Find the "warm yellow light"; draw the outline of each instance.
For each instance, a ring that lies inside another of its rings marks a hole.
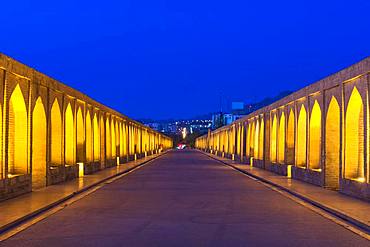
[[[318,171],[320,168],[320,163],[321,135],[321,109],[316,99],[314,105],[315,106],[313,106],[310,119],[310,127],[309,132],[310,136],[309,141],[309,168],[313,170]]]
[[[360,178],[356,178],[355,180],[362,183],[366,181],[365,177],[358,177]]]
[[[271,151],[270,158],[271,162],[276,162],[276,152],[277,144],[276,146],[277,128],[277,121],[276,114],[273,119],[272,127],[271,132]]]
[[[364,133],[364,117],[363,102],[361,96],[355,86],[349,100],[346,112],[345,135],[345,177],[350,179],[354,179],[360,177],[364,177],[364,164],[363,153],[364,141],[363,137]]]
[[[302,105],[298,118],[297,138],[297,147],[296,145],[297,151],[297,166],[304,168],[306,163],[306,136],[307,132],[306,119],[307,113],[304,105]]]
[[[51,162],[55,165],[60,165],[62,161],[61,162],[62,158],[61,156],[62,152],[62,145],[61,147],[62,139],[62,129],[61,112],[59,104],[57,99],[55,99],[51,110]]]
[[[18,174],[26,174],[28,169],[27,160],[27,111],[23,95],[19,85],[17,85],[12,94],[10,98],[9,105],[9,124],[8,155],[9,173]]]
[[[71,107],[71,104],[68,104],[65,114],[65,160],[66,164],[71,165],[73,165],[75,161],[75,157],[74,159],[75,154],[74,131],[74,124],[73,115]]]
[[[285,116],[284,112],[283,112],[280,118],[279,126],[278,143],[278,159],[279,163],[284,163],[285,159]]]
[[[287,177],[290,178],[291,178],[292,174],[292,170],[291,172],[292,168],[291,170],[292,166],[293,165],[288,165],[287,168]]]
[[[77,163],[79,170],[79,177],[83,177],[84,175],[84,163],[83,162],[79,162]]]

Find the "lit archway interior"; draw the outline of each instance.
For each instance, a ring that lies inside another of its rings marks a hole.
[[[334,188],[339,188],[339,173],[340,151],[340,108],[338,103],[334,95],[331,99],[328,109],[326,121],[326,149],[325,147],[326,153],[325,165],[326,173],[325,182],[326,186]]]
[[[298,119],[297,138],[297,166],[301,167],[305,167],[306,165],[306,138],[307,128],[306,124],[307,118],[307,113],[304,105],[302,105],[299,115]]]
[[[271,157],[270,155],[271,162],[276,162],[276,150],[277,144],[276,146],[277,136],[277,121],[276,114],[275,114],[273,119],[271,133]]]
[[[287,150],[286,155],[287,153],[286,161],[287,159],[287,164],[291,164],[290,165],[294,163],[294,130],[295,132],[294,123],[295,119],[294,118],[294,113],[292,109],[291,109],[289,113],[288,123],[287,130]]]
[[[259,159],[262,160],[263,160],[264,144],[264,120],[262,117],[261,120],[259,135]]]
[[[94,114],[93,123],[93,151],[94,161],[99,161],[100,159],[100,132],[99,127],[97,114]]]
[[[73,114],[71,106],[71,104],[68,104],[65,113],[65,163],[68,165],[72,165],[75,163],[74,154],[74,125]]]
[[[111,159],[112,155],[111,139],[110,122],[108,118],[106,120],[106,148],[105,146],[106,150],[106,157],[107,159]]]
[[[62,162],[62,130],[61,113],[59,104],[57,99],[55,99],[51,109],[51,163],[54,165],[60,165]]]
[[[79,106],[77,113],[77,162],[84,162],[84,126],[82,112],[80,107]]]
[[[100,131],[100,147],[99,145],[100,152],[100,156],[101,162],[104,162],[106,158],[105,153],[106,146],[105,141],[105,133],[106,125],[104,124],[104,120],[103,116],[100,116],[100,125],[99,123]]]
[[[279,141],[278,148],[278,157],[279,163],[284,163],[285,155],[285,115],[283,111],[280,118],[279,127],[279,132],[278,137]]]
[[[345,177],[349,179],[356,179],[362,181],[364,178],[364,141],[363,137],[364,133],[364,115],[363,102],[361,96],[355,86],[349,100],[346,112],[345,145]]]
[[[259,147],[258,143],[259,139],[259,121],[257,118],[256,122],[254,134],[254,157],[258,158]]]
[[[254,157],[255,152],[254,145],[254,140],[255,128],[254,130],[255,126],[254,121],[253,121],[250,126],[250,136],[246,137],[251,139],[249,139],[249,144],[250,146],[246,148],[248,148],[250,153],[250,157]]]
[[[33,112],[32,117],[33,124],[32,125],[32,187],[37,189],[46,186],[46,143],[47,137],[46,116],[44,106],[40,97],[39,97],[36,102]]]
[[[93,147],[92,142],[93,144],[92,137],[92,127],[90,113],[91,112],[87,111],[86,118],[86,160],[87,162],[91,162],[93,159]]]
[[[321,109],[316,99],[315,101],[312,110],[310,118],[310,128],[309,135],[310,133],[309,144],[309,168],[313,170],[320,170],[320,166],[321,146]]]
[[[114,120],[112,118],[111,125],[111,150],[112,148],[111,152],[112,158],[115,158],[116,156],[116,127],[115,127],[116,125]]]
[[[20,88],[18,84],[15,88],[10,98],[9,105],[9,117],[8,156],[8,170],[9,174],[13,175],[20,174],[27,174],[28,170],[27,159],[27,111],[26,106],[23,95]]]

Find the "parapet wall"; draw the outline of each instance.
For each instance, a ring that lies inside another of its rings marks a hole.
[[[220,128],[197,139],[196,144],[198,148],[235,158],[243,162],[287,176],[321,186],[339,190],[344,193],[357,197],[370,200],[369,174],[370,134],[368,130],[370,125],[369,118],[369,108],[370,58],[368,57],[353,65],[291,94],[236,121],[230,125]]]

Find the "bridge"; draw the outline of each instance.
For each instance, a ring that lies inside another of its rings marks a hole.
[[[165,150],[172,147],[172,139],[141,124],[69,87],[51,78],[0,53],[0,104],[0,137],[1,141],[0,150],[0,200],[16,196],[49,185],[56,184],[98,171],[108,167],[116,166],[120,164]]]
[[[197,139],[196,145],[199,149],[248,164],[257,167],[271,171],[278,174],[324,187],[338,190],[343,193],[370,201],[369,168],[370,141],[369,124],[369,105],[370,59],[369,57],[358,63],[308,86],[274,103],[256,111],[228,126],[223,127],[211,132]]]
[[[364,60],[302,89],[231,124],[209,132],[196,140],[196,149],[172,150],[172,139],[147,127],[69,87],[0,53],[0,127],[0,244],[7,246],[63,246],[68,245],[153,246],[244,246],[249,244],[257,246],[277,245],[284,246],[312,245],[325,246],[369,246],[370,234],[369,219],[369,156],[370,142],[368,109],[370,77],[370,57]]]

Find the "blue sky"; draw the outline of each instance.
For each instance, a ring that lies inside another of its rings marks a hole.
[[[247,102],[259,100],[267,96],[273,96],[284,90],[296,90],[370,55],[370,1],[363,0],[341,1],[246,1],[148,1],[142,0],[122,1],[74,1],[6,1],[2,3],[0,19],[2,26],[0,38],[0,51],[87,94],[91,97],[133,118],[186,118],[218,110],[221,93],[225,103],[241,100]]]

